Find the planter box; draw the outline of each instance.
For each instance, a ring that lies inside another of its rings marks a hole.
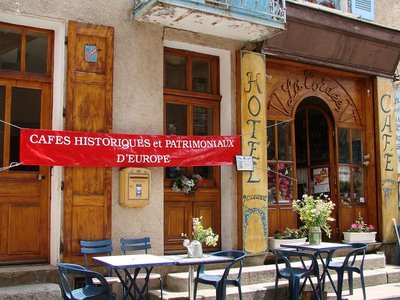
[[[360,242],[363,243],[371,243],[376,242],[375,238],[376,234],[376,232],[343,232],[344,238],[343,242],[348,243]]]
[[[280,248],[281,246],[281,244],[303,244],[305,243],[307,238],[293,239],[276,239],[273,237],[268,237],[268,243],[269,249],[273,249]]]

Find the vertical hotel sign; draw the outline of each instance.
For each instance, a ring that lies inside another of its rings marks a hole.
[[[267,184],[266,129],[266,76],[265,69],[266,67],[265,56],[257,53],[241,51],[240,55],[241,75],[241,81],[240,85],[241,93],[241,115],[242,155],[253,157],[254,171],[242,173],[242,179],[243,245],[244,250],[250,253],[264,252],[267,248],[268,235],[267,210],[267,203],[268,195]]]
[[[383,241],[389,241],[394,239],[392,220],[394,217],[397,221],[398,213],[398,199],[397,176],[396,128],[395,121],[395,98],[393,92],[393,84],[392,80],[377,77],[378,103],[379,133],[380,164],[381,180],[382,216],[382,225]]]

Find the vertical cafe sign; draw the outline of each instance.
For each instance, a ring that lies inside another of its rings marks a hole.
[[[268,236],[267,207],[268,194],[267,185],[266,128],[266,74],[265,72],[266,64],[264,55],[257,53],[242,51],[240,52],[241,80],[240,84],[241,94],[241,120],[242,146],[242,155],[253,157],[254,171],[248,172],[243,172],[242,177],[243,245],[244,250],[250,253],[255,253],[265,251],[267,247]]]
[[[393,239],[392,220],[394,217],[397,221],[398,211],[398,200],[397,177],[397,163],[395,113],[395,101],[393,93],[393,83],[391,79],[378,78],[377,79],[378,103],[379,133],[380,163],[381,181],[382,215],[382,225],[383,241],[388,241]]]

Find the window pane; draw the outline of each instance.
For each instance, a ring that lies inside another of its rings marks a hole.
[[[198,166],[193,168],[193,172],[194,174],[198,174],[203,177],[202,178],[211,180],[212,178],[213,180],[213,169],[212,167],[202,166]]]
[[[4,153],[4,123],[0,122],[0,166],[3,166],[4,168],[4,159],[3,161]],[[5,120],[5,86],[0,86],[0,116],[1,120]]]
[[[40,115],[41,103],[41,92],[40,90],[24,88],[14,88],[12,90],[11,113],[11,124],[13,124],[23,128],[40,128],[40,121],[41,113]],[[11,127],[10,146],[10,162],[19,162],[20,142],[20,130],[14,127]],[[14,171],[19,171],[23,170],[28,171],[38,171],[38,166],[20,166],[9,170]]]
[[[328,129],[328,125],[326,120],[324,116],[320,112],[310,108],[309,113],[309,118],[308,122],[309,130],[309,140],[310,162],[312,164],[316,164],[327,163],[329,162]]]
[[[291,161],[292,159],[292,153],[291,132],[291,127],[289,122],[285,122],[277,125],[278,131],[278,160]]]
[[[279,203],[282,204],[289,204],[293,199],[293,181],[290,179],[293,178],[293,166],[290,164],[278,163],[278,187],[279,195],[278,193]]]
[[[212,135],[213,133],[213,112],[212,108],[200,107],[196,107],[196,105],[193,109],[194,120],[194,124],[193,135]]]
[[[351,198],[350,193],[351,195],[350,186],[350,168],[347,166],[339,166],[339,196],[342,203],[346,205],[351,203]]]
[[[192,86],[192,90],[198,92],[205,92],[209,93],[211,90],[210,86],[211,80],[210,62],[206,60],[194,59],[192,61],[192,81],[193,79]]]
[[[267,136],[268,140],[267,151],[267,156],[268,160],[277,160],[275,152],[276,147],[275,142],[275,125],[274,127],[275,121],[268,121],[267,124],[268,128],[267,129]]]
[[[307,138],[306,129],[307,131],[306,124],[306,116],[305,111],[300,111],[300,112],[296,114],[295,124],[295,128],[296,134],[295,132],[296,139],[295,144],[296,142],[296,156],[297,164],[299,165],[303,165],[307,163]]]
[[[355,164],[361,164],[362,162],[362,131],[358,129],[352,129],[352,163]]]
[[[171,134],[176,135],[188,135],[187,128],[187,105],[169,104],[169,102],[166,106],[166,133],[167,135]]]
[[[34,73],[47,74],[47,57],[48,41],[48,37],[46,34],[34,32],[29,32],[28,30],[26,40],[27,40],[26,47],[26,71]]]
[[[186,58],[184,57],[173,55],[166,55],[165,59],[166,61],[165,67],[166,71],[165,76],[166,76],[165,81],[165,86],[169,88],[179,89],[186,90]]]
[[[21,30],[12,29],[7,27],[0,27],[0,68],[7,70],[20,70],[21,54]]]
[[[353,174],[353,197],[354,201],[359,203],[363,203],[365,202],[364,197],[363,178],[363,168],[361,167],[354,167],[352,168]]]
[[[277,187],[276,189],[277,178],[276,180],[277,175],[276,164],[272,163],[268,163],[268,203],[271,204],[276,204],[277,202]]]
[[[339,159],[339,163],[350,163],[350,150],[349,143],[350,145],[349,136],[349,129],[347,128],[339,128],[338,133],[338,145]]]

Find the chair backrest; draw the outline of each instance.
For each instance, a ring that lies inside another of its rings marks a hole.
[[[147,255],[148,249],[151,249],[150,237],[144,237],[142,238],[130,238],[132,239],[122,238],[120,240],[120,247],[124,254],[128,251],[144,251]]]
[[[392,219],[394,225],[394,229],[396,234],[397,242],[397,244],[400,248],[400,224],[397,224],[395,219]]]
[[[276,254],[275,260],[276,270],[277,274],[280,274],[279,266],[279,260],[283,260],[285,264],[287,270],[291,275],[295,275],[292,267],[292,263],[290,259],[293,258],[300,259],[301,262],[304,269],[308,269],[311,270],[313,275],[318,276],[319,276],[319,268],[318,263],[316,258],[313,254],[299,251],[294,251],[282,249],[275,249],[272,251]],[[308,259],[311,261],[311,265],[312,266],[308,267],[305,265],[304,259]]]
[[[227,279],[231,268],[234,266],[238,264],[239,271],[238,272],[238,276],[237,274],[236,280],[240,280],[242,271],[243,264],[243,260],[247,254],[243,251],[239,250],[224,250],[216,252],[215,252],[210,255],[218,256],[222,256],[229,257],[233,258],[233,261],[229,262],[225,268],[225,269],[224,273],[222,277],[225,279]]]
[[[63,295],[68,299],[75,299],[72,292],[74,290],[69,283],[72,282],[72,278],[79,276],[80,277],[85,277],[85,294],[88,299],[112,299],[112,293],[110,288],[104,276],[99,273],[92,271],[88,270],[82,266],[74,264],[64,263],[58,263],[57,266],[58,267]],[[93,285],[93,278],[97,278],[100,282],[100,285]]]
[[[352,243],[352,250],[346,256],[344,261],[343,266],[349,266],[353,267],[355,264],[357,256],[360,256],[361,258],[360,268],[362,268],[363,267],[365,255],[367,244],[363,243]]]
[[[90,254],[98,254],[111,255],[113,249],[112,248],[112,242],[109,238],[105,240],[98,240],[92,241],[84,240],[80,240],[81,252],[84,256],[84,263],[86,269],[88,266],[88,261],[87,256]]]

